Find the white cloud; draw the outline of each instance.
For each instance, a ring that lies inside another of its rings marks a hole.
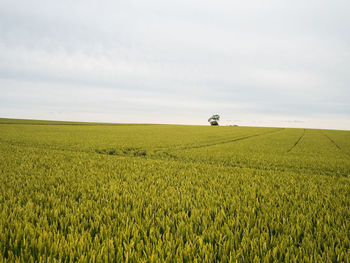
[[[169,119],[187,123],[202,123],[203,116],[216,112],[222,113],[226,119],[233,119],[232,115],[241,115],[247,121],[265,120],[261,125],[279,122],[271,120],[301,120],[307,126],[322,125],[315,118],[338,119],[338,122],[327,122],[334,127],[345,127],[350,114],[348,84],[350,80],[347,70],[350,66],[350,19],[348,15],[350,8],[348,1],[276,1],[198,1],[89,1],[63,1],[57,2],[40,0],[15,2],[5,0],[0,3],[0,111],[7,116],[21,117],[24,112],[31,112],[33,118],[50,118],[52,112],[59,111],[55,116],[64,119],[72,117],[105,121],[120,121],[113,112],[121,113],[129,119],[125,122],[139,122],[146,119],[152,122]],[[298,126],[302,122],[292,122]]]

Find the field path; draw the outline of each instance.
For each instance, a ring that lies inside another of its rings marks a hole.
[[[298,144],[304,136],[306,131],[306,128],[305,130],[304,128],[303,133],[294,144],[291,148],[287,150],[287,153],[293,150]]]
[[[322,133],[323,135],[328,138],[331,143],[344,154],[348,156],[350,156],[350,154],[345,151],[343,150],[345,149],[341,148],[341,146],[336,143],[330,136],[323,132]]]
[[[326,134],[322,132],[322,134],[328,138],[339,150],[342,150],[342,148],[331,138]]]
[[[199,145],[193,146],[182,147],[175,150],[180,150],[195,149],[207,147],[224,144],[230,143],[238,141],[244,140],[255,137],[274,133],[279,132],[285,129],[286,128],[281,128],[276,130],[263,133],[256,134],[240,137],[234,139],[228,140],[223,141],[219,142],[212,143]]]

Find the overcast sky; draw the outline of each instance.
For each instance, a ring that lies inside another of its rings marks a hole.
[[[246,1],[222,0],[178,0],[174,1],[158,0],[139,1],[39,0],[24,1],[0,0],[0,117],[109,122],[207,124],[207,119],[216,112],[222,116],[221,125],[231,124],[261,126],[307,127],[350,129],[350,0],[250,0]]]

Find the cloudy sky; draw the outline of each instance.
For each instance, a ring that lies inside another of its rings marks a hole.
[[[81,0],[34,0],[30,1],[0,0],[0,117],[109,122],[207,124],[208,117],[217,112],[222,118],[221,125],[231,124],[261,126],[307,127],[350,129],[350,0],[250,0],[246,1],[222,0],[179,0],[175,1],[157,0],[140,1],[130,0],[99,1]]]

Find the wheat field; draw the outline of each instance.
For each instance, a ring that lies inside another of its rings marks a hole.
[[[281,128],[188,126],[172,125],[85,123],[0,119],[0,262],[350,262],[350,131]]]

